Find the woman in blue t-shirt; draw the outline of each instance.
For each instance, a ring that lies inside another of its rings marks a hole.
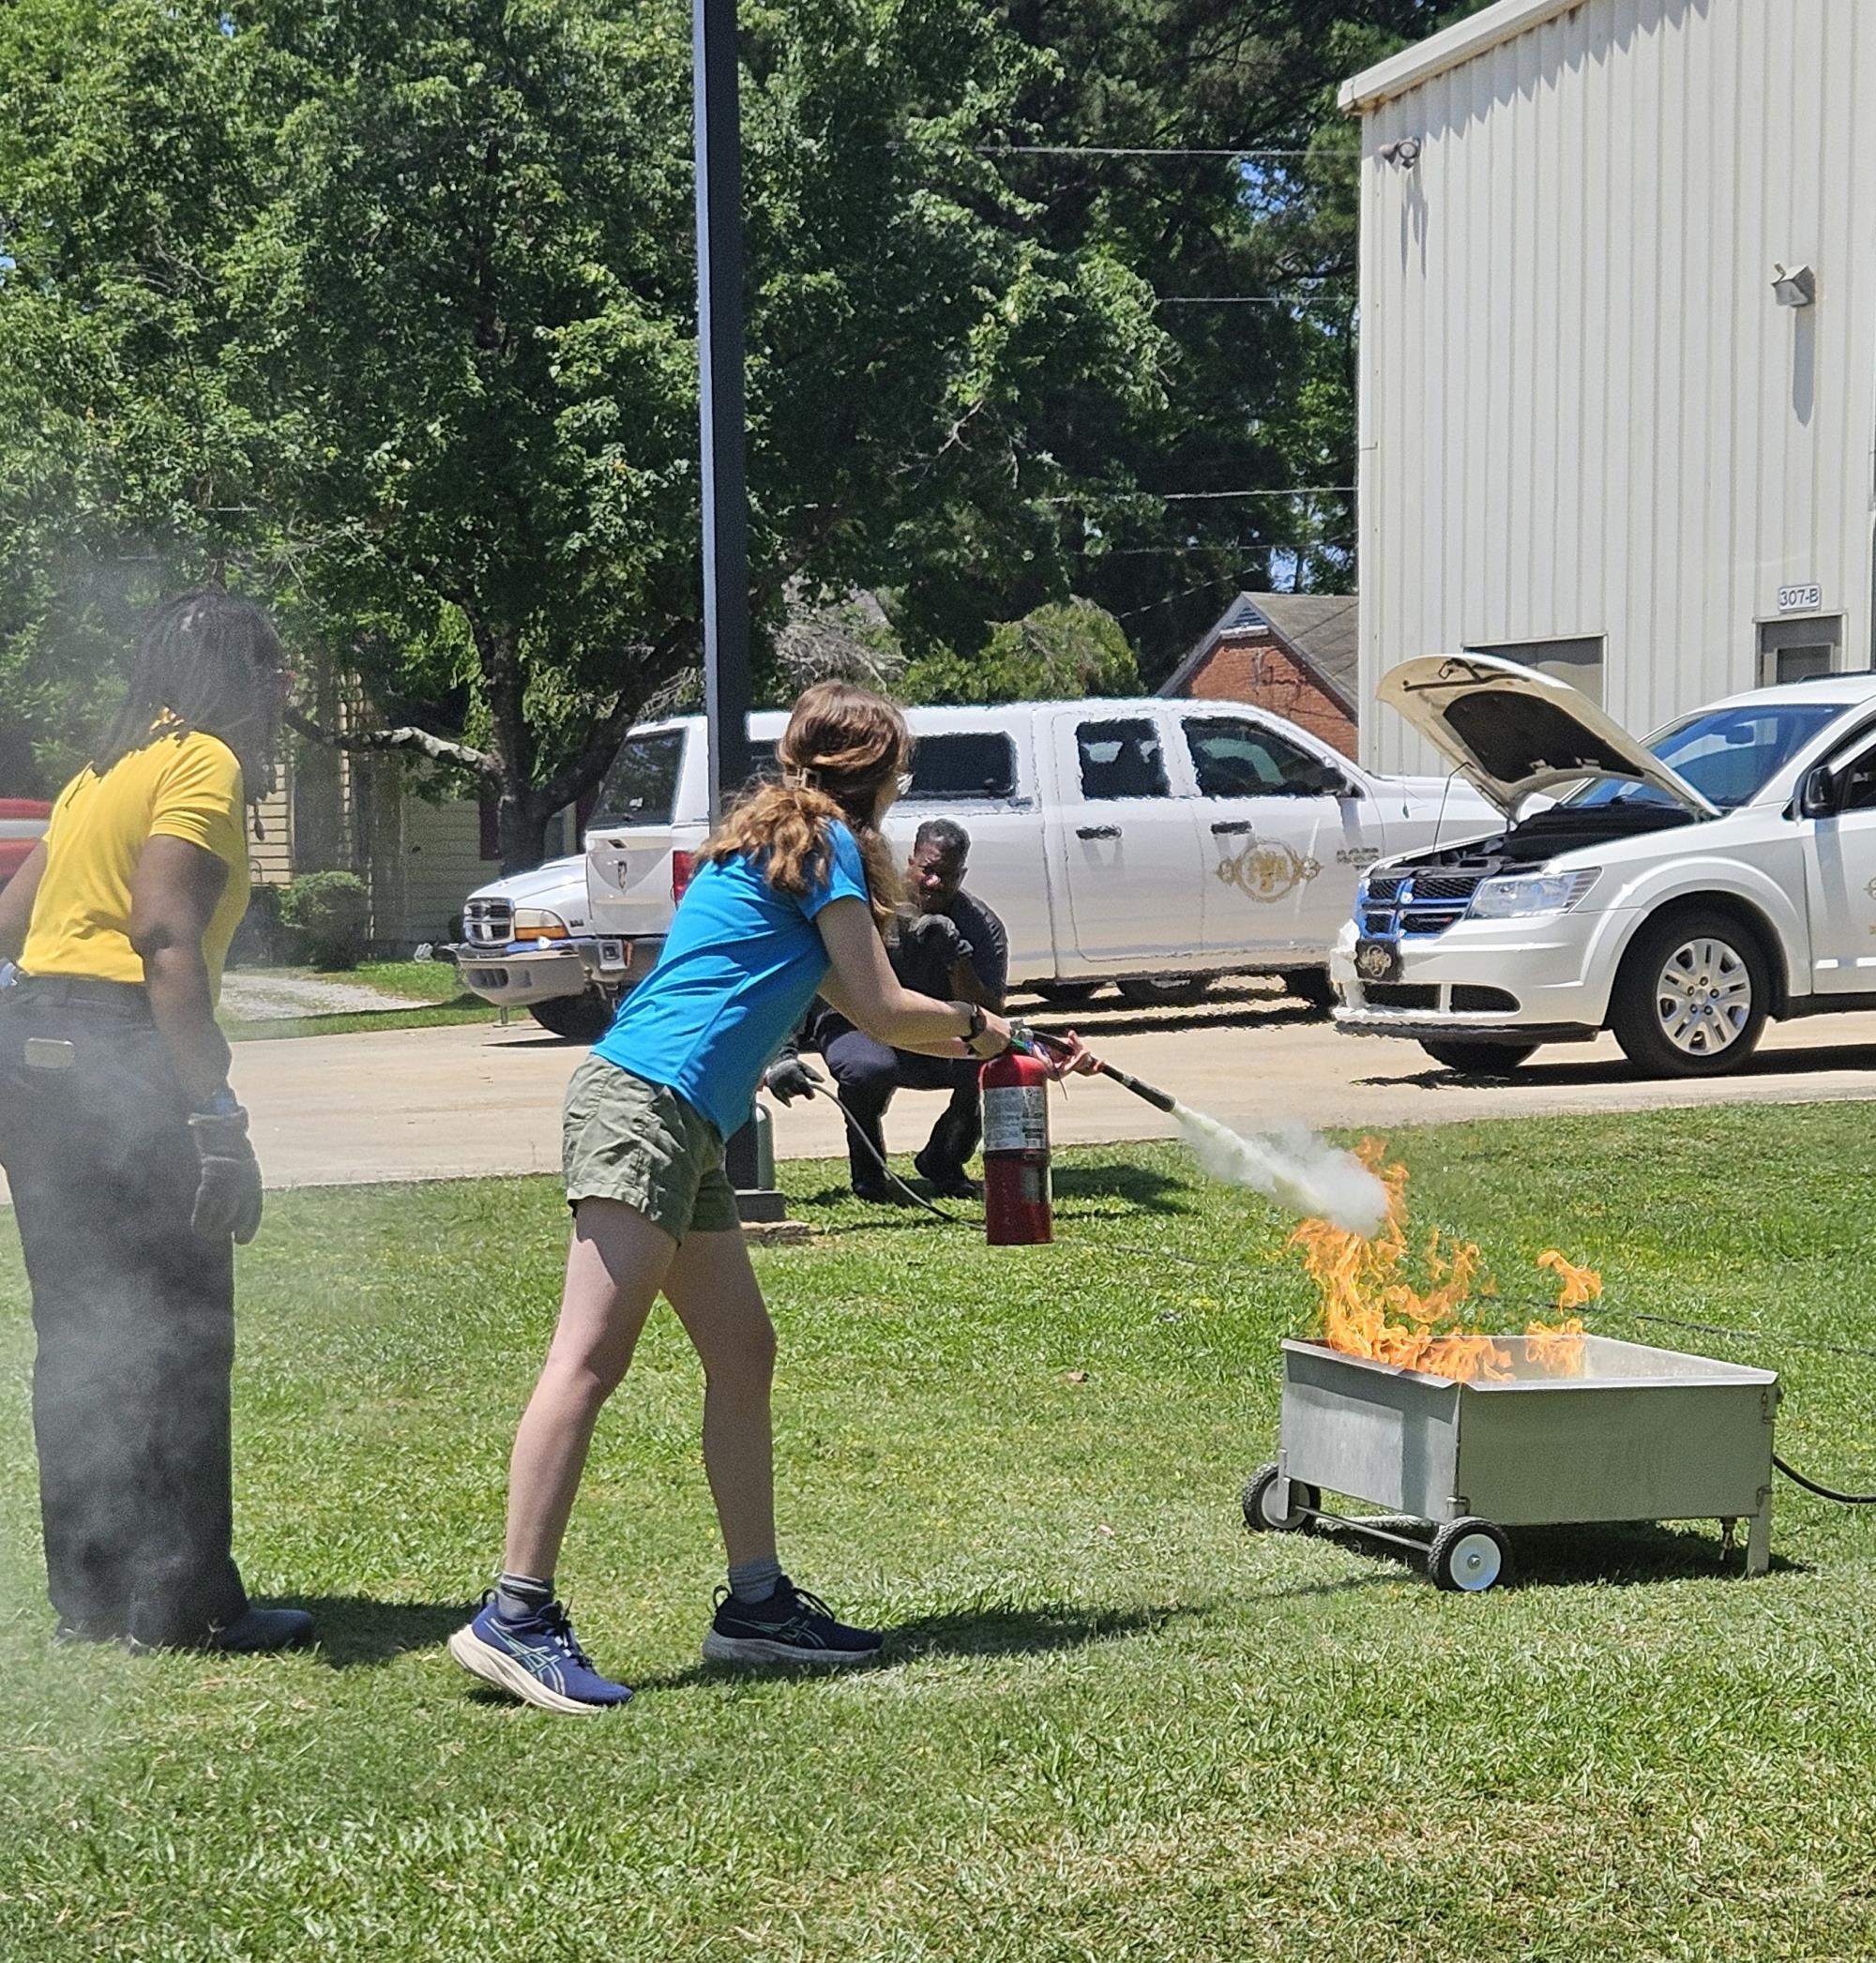
[[[977,1006],[912,994],[896,981],[881,940],[898,892],[896,867],[880,827],[911,758],[911,738],[897,708],[844,683],[822,683],[801,695],[779,747],[783,781],[759,788],[725,817],[678,909],[659,960],[569,1083],[565,1113],[565,1172],[574,1223],[558,1327],[513,1448],[504,1569],[479,1613],[450,1638],[450,1653],[470,1672],[539,1707],[578,1714],[625,1703],[631,1691],[594,1670],[554,1595],[553,1572],[597,1417],[626,1372],[638,1336],[660,1291],[677,1313],[705,1368],[703,1453],[728,1553],[729,1578],[703,1647],[706,1659],[734,1662],[852,1663],[878,1652],[880,1633],[846,1626],[785,1576],[776,1556],[770,1401],[775,1340],[722,1164],[723,1139],[746,1120],[761,1073],[818,993],[884,1044],[938,1056],[988,1058],[1008,1047],[1008,1023]]]

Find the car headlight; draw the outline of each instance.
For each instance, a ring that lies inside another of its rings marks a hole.
[[[551,911],[519,907],[514,913],[512,931],[515,939],[537,939],[562,940],[567,938],[567,929],[562,917]]]
[[[1470,910],[1473,918],[1500,919],[1567,912],[1581,900],[1599,875],[1600,868],[1593,867],[1562,873],[1499,877],[1487,880],[1475,892]]]

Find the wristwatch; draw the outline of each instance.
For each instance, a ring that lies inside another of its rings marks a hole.
[[[974,1049],[975,1043],[987,1027],[985,1014],[981,1004],[974,1003],[967,1004],[961,1002],[953,1005],[965,1009],[968,1019],[968,1026],[962,1036],[968,1049]]]

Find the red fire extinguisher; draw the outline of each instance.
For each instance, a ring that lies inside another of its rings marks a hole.
[[[1011,1049],[987,1062],[981,1071],[987,1241],[990,1246],[1036,1245],[1052,1241],[1052,1209],[1047,1095],[1050,1074],[1037,1058]]]

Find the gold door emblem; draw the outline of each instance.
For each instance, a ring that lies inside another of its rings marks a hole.
[[[1222,859],[1215,868],[1217,877],[1259,904],[1275,903],[1321,874],[1322,865],[1317,859],[1301,856],[1290,846],[1277,841],[1248,844],[1239,854]]]

